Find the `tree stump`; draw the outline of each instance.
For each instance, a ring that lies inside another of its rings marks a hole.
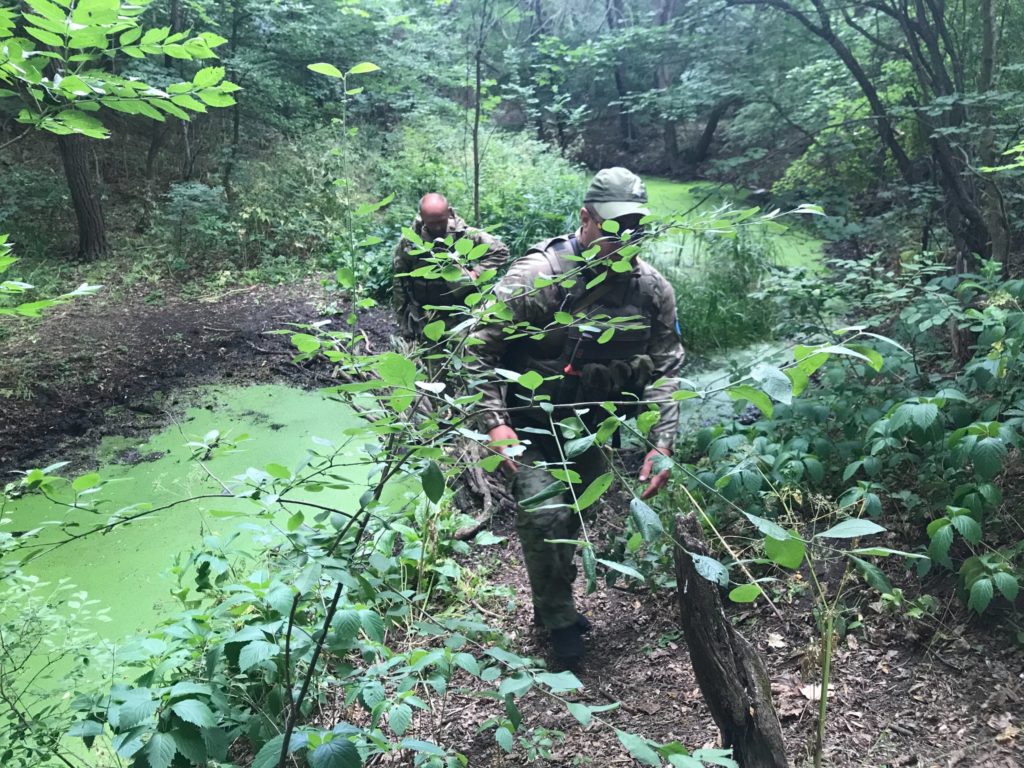
[[[708,556],[708,550],[701,526],[695,514],[676,517],[675,561],[678,599],[681,612],[681,623],[698,683],[722,736],[723,745],[733,749],[734,757],[741,768],[788,768],[780,724],[772,702],[769,676],[763,661],[751,644],[740,635],[725,615],[717,584],[699,575],[690,554]]]

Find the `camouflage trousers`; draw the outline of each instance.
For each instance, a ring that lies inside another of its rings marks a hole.
[[[528,508],[520,504],[523,500],[540,493],[555,480],[548,470],[562,468],[559,446],[554,437],[525,433],[520,436],[531,441],[526,451],[517,458],[519,465],[512,481],[512,491],[517,503],[517,529],[529,578],[534,608],[543,625],[549,629],[559,629],[576,623],[578,616],[573,597],[573,584],[577,575],[575,560],[576,547],[570,544],[551,544],[548,539],[577,539],[583,520],[589,522],[594,506],[583,512],[584,518],[572,506],[572,495],[567,491]],[[581,482],[573,486],[577,495],[608,468],[608,458],[603,448],[594,446],[581,455],[568,460],[568,466],[580,475]]]

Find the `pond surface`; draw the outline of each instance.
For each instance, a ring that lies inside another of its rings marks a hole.
[[[239,474],[274,463],[293,468],[319,440],[343,443],[342,431],[362,423],[358,416],[343,404],[316,393],[278,385],[207,387],[194,394],[196,404],[164,431],[146,438],[105,438],[98,449],[98,473],[105,483],[89,499],[99,502],[97,513],[65,508],[37,496],[26,497],[6,506],[3,516],[11,521],[4,529],[19,531],[45,526],[37,542],[54,541],[66,537],[52,521],[80,521],[79,531],[103,524],[112,513],[143,501],[156,507],[200,494],[217,494]],[[51,583],[65,578],[109,609],[110,621],[94,627],[109,641],[152,628],[163,617],[178,611],[170,592],[177,584],[170,571],[177,558],[186,556],[208,536],[225,537],[241,529],[243,540],[253,544],[274,532],[274,521],[220,516],[225,512],[255,512],[253,503],[228,496],[182,504],[152,514],[103,534],[94,534],[43,554],[23,569]],[[316,497],[319,504],[354,506],[365,487],[366,468],[361,466],[352,471],[353,488],[346,492],[325,490]],[[194,443],[202,443],[216,429],[218,446],[201,465],[193,460]],[[74,492],[67,486],[56,497],[67,502],[74,500]]]
[[[706,213],[727,206],[733,209],[755,207],[747,199],[749,192],[729,185],[705,181],[681,182],[655,177],[645,179],[652,212],[660,216],[680,216],[685,218],[687,214]],[[788,229],[783,233],[770,233],[756,226],[747,228],[745,235],[755,241],[777,265],[815,267],[820,264],[824,241],[808,232],[801,217],[789,217],[780,220]],[[665,256],[691,264],[700,261],[703,254],[702,238],[687,237],[683,243],[676,243],[668,248]]]

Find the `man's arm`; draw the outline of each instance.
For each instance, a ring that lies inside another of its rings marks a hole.
[[[402,312],[407,304],[408,298],[406,291],[406,278],[397,276],[412,270],[412,260],[408,253],[409,248],[411,244],[403,237],[399,241],[393,252],[393,269],[392,306],[398,312]]]
[[[496,299],[505,303],[512,316],[511,321],[500,321],[480,326],[469,336],[473,341],[466,349],[472,358],[467,366],[473,378],[477,380],[477,389],[484,394],[479,404],[481,425],[486,432],[510,421],[505,407],[505,385],[494,379],[493,372],[496,367],[501,367],[508,343],[506,328],[514,324],[524,322],[542,325],[550,320],[560,300],[558,287],[551,285],[538,290],[534,286],[535,278],[551,273],[547,260],[542,254],[534,253],[519,259],[494,288]]]
[[[678,377],[685,355],[678,333],[677,313],[674,292],[668,281],[659,275],[654,305],[655,309],[648,352],[654,364],[653,381],[667,379],[657,386],[648,386],[644,392],[644,400],[665,400],[659,404],[661,417],[650,433],[650,438],[656,447],[671,449],[675,444],[678,432],[680,415],[679,403],[670,399],[672,394],[678,387]]]

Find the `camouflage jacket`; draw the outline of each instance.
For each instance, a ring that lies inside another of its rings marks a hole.
[[[485,430],[511,422],[506,407],[520,405],[525,401],[515,397],[519,386],[496,381],[488,374],[498,367],[522,373],[532,369],[546,377],[563,373],[563,366],[578,367],[583,361],[576,360],[581,325],[591,325],[591,321],[567,323],[566,312],[582,307],[600,293],[602,297],[581,313],[590,318],[634,317],[632,322],[618,325],[610,340],[589,344],[593,351],[607,350],[603,362],[615,365],[615,359],[645,359],[636,396],[659,402],[660,417],[649,437],[658,446],[673,446],[678,429],[679,405],[668,398],[678,388],[676,379],[684,359],[684,351],[679,337],[674,292],[669,282],[653,267],[638,258],[631,273],[609,272],[605,281],[588,292],[580,289],[597,273],[581,274],[576,287],[570,289],[557,283],[545,285],[550,277],[579,269],[582,263],[557,256],[568,252],[568,236],[538,243],[512,266],[495,288],[496,297],[506,303],[512,320],[479,327],[473,334],[471,351],[478,357],[471,369],[483,394],[481,422]],[[591,397],[584,386],[576,394],[578,402],[621,398]],[[543,332],[524,332],[511,326],[524,322]],[[560,402],[558,396],[542,387],[534,393],[551,393],[553,402]],[[523,421],[517,415],[511,421]]]
[[[445,237],[451,236],[453,243],[461,239],[469,239],[475,245],[486,244],[489,248],[480,259],[464,266],[464,280],[449,282],[439,279],[414,278],[404,275],[426,264],[422,259],[428,254],[419,253],[420,247],[403,236],[393,252],[394,279],[393,284],[393,305],[406,335],[418,333],[428,319],[428,312],[423,309],[426,304],[448,305],[460,303],[473,288],[469,283],[469,268],[478,274],[488,270],[500,270],[508,260],[509,249],[498,239],[481,230],[469,227],[461,217],[454,214],[449,217]],[[420,217],[417,215],[410,227],[418,235],[427,240]]]

